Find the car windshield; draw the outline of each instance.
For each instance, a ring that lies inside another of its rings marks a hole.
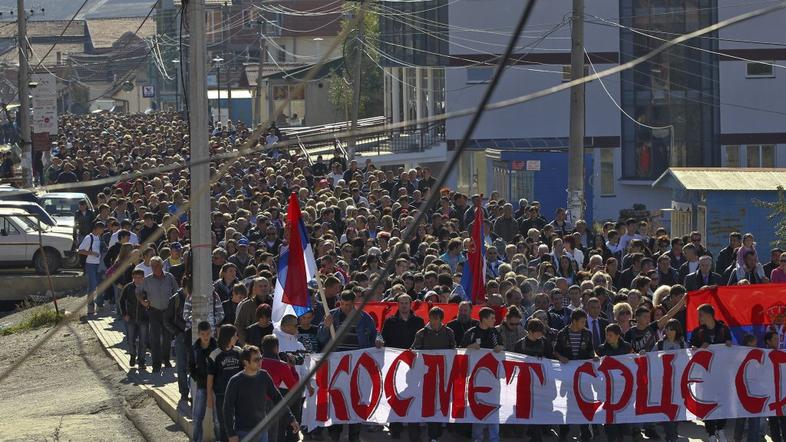
[[[33,219],[32,217],[24,216],[15,216],[11,219],[15,220],[17,225],[23,229],[28,232],[34,231],[38,231],[38,224],[37,220]],[[44,231],[46,230],[43,224],[41,230]]]
[[[79,207],[79,201],[82,199],[76,198],[51,198],[44,196],[42,199],[44,208],[50,215],[63,217],[68,216],[73,216]]]

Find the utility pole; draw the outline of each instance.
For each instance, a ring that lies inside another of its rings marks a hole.
[[[231,121],[232,117],[232,69],[234,62],[234,58],[231,58],[228,63],[226,71],[227,91],[227,122]],[[229,54],[229,41],[231,37],[229,26],[222,26],[223,31],[223,41],[224,39],[223,50],[224,54]],[[231,15],[226,1],[222,8],[222,21],[226,21],[228,23]]]
[[[256,80],[256,93],[254,119],[254,127],[256,127],[262,123],[262,108],[263,104],[262,97],[262,87],[263,71],[267,56],[267,39],[265,21],[262,19],[257,20],[259,36],[259,53],[258,70]]]
[[[570,138],[568,174],[568,191],[567,206],[569,219],[572,224],[584,217],[584,144],[585,122],[585,89],[584,84],[572,86],[570,96]],[[571,81],[584,77],[584,0],[573,0],[571,42]]]
[[[206,67],[207,65],[205,33],[205,0],[191,0],[188,4],[188,13],[190,35],[189,56],[189,70],[190,74],[189,89],[189,132],[191,157],[190,176],[191,180],[190,189],[191,212],[189,218],[191,225],[191,251],[193,263],[192,320],[192,340],[196,340],[199,321],[206,320],[208,294],[212,294],[211,267],[212,241],[211,237],[210,192],[200,188],[209,184],[210,172],[208,142],[208,113]]]
[[[31,133],[30,124],[29,69],[28,60],[29,54],[27,38],[27,28],[26,24],[27,18],[25,10],[24,0],[17,0],[18,47],[19,51],[18,94],[19,102],[20,106],[18,110],[19,132],[19,142],[22,152],[22,156],[21,160],[23,180],[24,186],[28,188],[33,186]]]
[[[360,15],[358,22],[358,27],[356,39],[356,47],[355,62],[352,79],[353,83],[353,101],[351,127],[351,136],[348,145],[347,155],[349,160],[353,159],[355,155],[356,139],[355,133],[357,129],[360,102],[361,100],[361,74],[365,28],[365,22],[364,17],[365,13],[364,0],[359,0],[358,11]]]

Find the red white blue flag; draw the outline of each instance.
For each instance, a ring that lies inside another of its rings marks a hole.
[[[277,278],[272,309],[272,321],[277,324],[286,314],[293,314],[299,317],[305,313],[312,310],[312,304],[307,284],[314,279],[317,272],[317,267],[311,245],[309,241],[296,194],[293,192],[290,197],[288,207],[286,228],[288,232],[288,246],[282,249],[278,265]]]
[[[474,304],[480,304],[485,303],[486,299],[485,285],[486,267],[486,248],[484,240],[484,220],[482,207],[478,204],[475,209],[475,217],[472,228],[471,234],[470,249],[468,252],[468,258],[463,267],[462,274],[462,278],[460,284],[463,289],[465,299],[469,300]]]

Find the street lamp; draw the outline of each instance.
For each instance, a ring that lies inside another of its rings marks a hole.
[[[173,59],[172,62],[175,66],[175,72],[176,76],[175,80],[176,92],[175,90],[176,102],[176,111],[179,112],[180,110],[179,90],[180,86],[180,59]]]
[[[218,121],[221,122],[221,104],[220,106],[221,98],[221,92],[220,75],[221,63],[225,60],[219,56],[216,57],[212,59],[212,60],[216,66],[217,70],[217,88],[218,96],[217,103]]]

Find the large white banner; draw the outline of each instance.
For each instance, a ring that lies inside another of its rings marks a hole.
[[[488,350],[410,351],[391,349],[368,349],[331,354],[317,374],[313,392],[307,394],[302,421],[311,428],[343,423],[438,422],[532,424],[634,423],[781,415],[786,404],[782,367],[786,364],[786,352],[744,347],[727,347],[721,345],[703,349],[656,352],[565,363],[508,353],[495,353]]]

